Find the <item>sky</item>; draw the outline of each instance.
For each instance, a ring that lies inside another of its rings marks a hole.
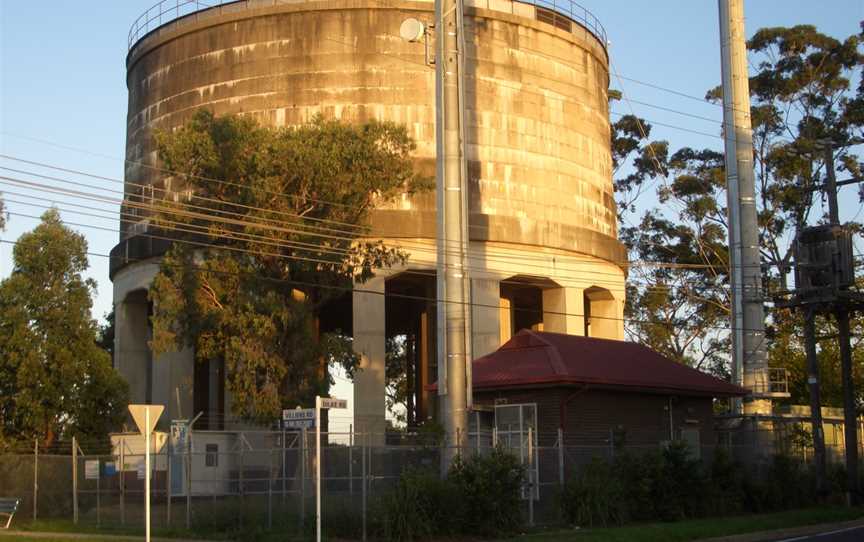
[[[125,58],[130,24],[156,0],[55,0],[48,2],[0,0],[0,154],[122,180],[127,96],[125,82]],[[718,136],[722,108],[633,83],[635,79],[698,97],[720,82],[718,9],[716,0],[656,0],[651,3],[632,0],[582,0],[582,4],[600,20],[608,34],[613,72],[612,87],[623,91],[629,99],[612,107],[618,113],[635,113],[655,125],[653,136],[670,141],[672,150],[682,146],[722,148],[722,141]],[[813,24],[822,32],[841,39],[857,32],[864,17],[864,0],[746,0],[745,7],[747,35],[762,27]],[[37,225],[39,220],[18,215],[39,216],[45,209],[15,202],[63,206],[63,197],[9,186],[0,180],[0,188],[11,216],[6,231],[0,234],[0,241],[12,241]],[[91,254],[108,254],[117,241],[117,219],[62,213],[64,220],[87,237]],[[91,256],[89,275],[99,283],[94,303],[94,317],[101,318],[111,309],[112,293],[107,257]],[[841,220],[850,220],[860,209],[854,187],[841,191]],[[12,245],[0,242],[0,280],[12,269]],[[61,176],[116,191],[121,186],[111,181],[78,176],[65,172]],[[0,158],[0,166],[48,174],[44,168]],[[717,120],[710,122],[635,103],[642,102]],[[117,207],[96,202],[91,205],[104,210],[87,212],[99,215],[116,215]],[[351,394],[342,380],[337,385],[337,393]],[[40,200],[9,194],[12,192],[44,198]],[[9,170],[0,170],[0,176],[15,176]],[[87,228],[71,224],[89,224],[103,229]],[[102,196],[116,198],[116,193],[105,191]]]

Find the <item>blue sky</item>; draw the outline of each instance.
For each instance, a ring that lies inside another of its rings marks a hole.
[[[122,180],[127,98],[124,64],[129,26],[155,0],[50,1],[0,0],[0,153]],[[717,2],[713,0],[659,0],[651,3],[631,0],[583,0],[585,7],[596,15],[605,27],[611,42],[610,55],[618,74],[700,97],[720,80]],[[864,14],[864,0],[747,0],[746,9],[748,35],[760,27],[812,24],[824,33],[843,38],[857,31]],[[721,108],[658,91],[625,80],[621,85],[613,78],[613,85],[632,99],[716,119],[714,123],[634,104],[632,110],[646,119],[711,134],[718,133]],[[90,274],[99,284],[93,315],[99,318],[111,309],[111,289],[106,258],[92,257]],[[673,149],[682,146],[723,148],[721,139],[655,125],[655,136],[669,140]],[[88,239],[91,252],[107,254],[117,241],[117,233],[77,227]],[[2,240],[13,241],[37,224],[37,220],[12,215]],[[1,185],[9,212],[38,216],[43,210],[7,201],[26,201],[7,193],[28,191]],[[117,221],[64,213],[65,220],[116,229]],[[0,279],[11,271],[11,245],[0,243]],[[840,210],[847,220],[860,209],[852,188]],[[0,160],[1,166],[46,172],[34,167]],[[84,182],[118,188],[108,181],[80,178]],[[62,196],[37,194],[51,202],[63,205]],[[625,102],[613,107],[624,114],[631,111]],[[113,207],[93,203],[110,213]],[[52,146],[34,140],[44,140],[61,146]]]

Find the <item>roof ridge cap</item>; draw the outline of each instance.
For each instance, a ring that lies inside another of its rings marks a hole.
[[[528,333],[538,340],[543,343],[550,352],[550,363],[556,375],[561,376],[568,376],[569,374],[557,347],[545,339],[534,330],[528,330]]]

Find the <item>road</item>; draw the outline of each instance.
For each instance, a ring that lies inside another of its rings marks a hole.
[[[855,527],[849,527],[842,529],[827,530],[821,533],[798,537],[777,539],[775,542],[859,542],[864,541],[864,526],[857,526]]]

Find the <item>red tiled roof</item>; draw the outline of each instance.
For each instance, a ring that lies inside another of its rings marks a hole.
[[[746,390],[681,364],[672,361],[644,346],[635,343],[553,333],[523,330],[494,352],[475,360],[472,365],[473,388],[478,390],[580,384],[609,388],[627,388],[658,392],[672,392],[684,395],[706,395],[716,397],[740,396],[748,394]]]

